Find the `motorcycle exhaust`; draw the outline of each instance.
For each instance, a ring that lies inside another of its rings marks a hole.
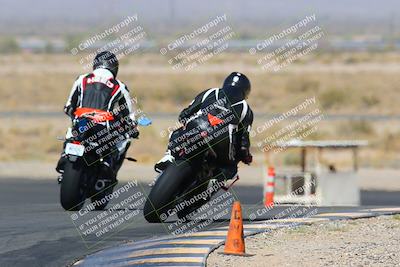
[[[100,191],[104,189],[106,185],[105,181],[103,180],[99,180],[95,183],[95,187],[96,191]]]

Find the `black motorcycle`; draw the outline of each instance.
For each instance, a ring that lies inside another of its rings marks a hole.
[[[177,130],[171,135],[169,148],[175,158],[175,162],[171,163],[157,178],[149,194],[143,210],[144,216],[147,221],[153,223],[157,223],[165,221],[170,216],[176,214],[178,218],[188,218],[190,214],[205,204],[221,189],[227,190],[224,177],[218,173],[217,151],[218,147],[211,144],[218,142],[221,146],[223,142],[229,142],[229,138],[224,138],[221,140],[217,140],[210,135],[217,133],[228,126],[220,124],[219,127],[213,127],[209,117],[201,116],[189,122],[183,127]]]
[[[64,144],[63,163],[63,170],[58,180],[60,184],[60,200],[62,207],[66,210],[80,210],[83,206],[86,199],[90,198],[93,205],[96,210],[102,210],[108,205],[109,199],[105,196],[112,194],[114,186],[117,184],[116,176],[125,158],[125,150],[121,153],[117,147],[117,143],[126,142],[126,147],[129,147],[130,141],[126,129],[121,130],[122,125],[114,118],[112,114],[104,111],[84,108],[80,108],[75,112],[76,118],[71,129],[72,137],[68,138]],[[111,124],[113,128],[112,132],[108,130]],[[133,158],[127,158],[130,160],[135,161]]]

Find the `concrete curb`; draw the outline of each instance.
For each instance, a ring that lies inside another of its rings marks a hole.
[[[173,237],[169,236],[132,243],[128,243],[115,247],[99,251],[75,262],[73,266],[205,266],[208,255],[215,249],[224,244],[228,226],[222,226],[206,231],[198,232],[185,236],[177,236]],[[272,220],[260,221],[244,224],[244,233],[245,237],[280,228],[291,227],[301,225],[309,225],[314,223],[338,220],[355,219],[374,217],[384,215],[400,214],[400,207],[383,207],[370,209],[360,208],[359,210],[348,212],[337,212],[321,213],[309,218],[292,218]]]

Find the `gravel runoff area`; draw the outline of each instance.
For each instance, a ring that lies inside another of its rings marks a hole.
[[[400,266],[400,215],[383,216],[365,219],[333,221],[317,223],[307,226],[299,226],[295,228],[275,230],[271,232],[260,234],[246,238],[246,253],[255,254],[250,257],[229,256],[218,254],[224,250],[222,246],[210,254],[207,261],[207,266],[304,266]]]

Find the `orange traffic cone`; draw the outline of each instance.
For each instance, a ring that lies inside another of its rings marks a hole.
[[[228,233],[225,244],[224,252],[223,254],[233,255],[246,256],[251,256],[245,253],[245,246],[243,230],[242,212],[240,202],[236,200],[233,205],[230,223]]]
[[[264,184],[264,203],[265,207],[270,207],[274,205],[274,201],[273,200],[274,196],[274,192],[275,182],[274,183],[275,177],[275,171],[274,167],[269,167],[268,170],[265,183]]]

